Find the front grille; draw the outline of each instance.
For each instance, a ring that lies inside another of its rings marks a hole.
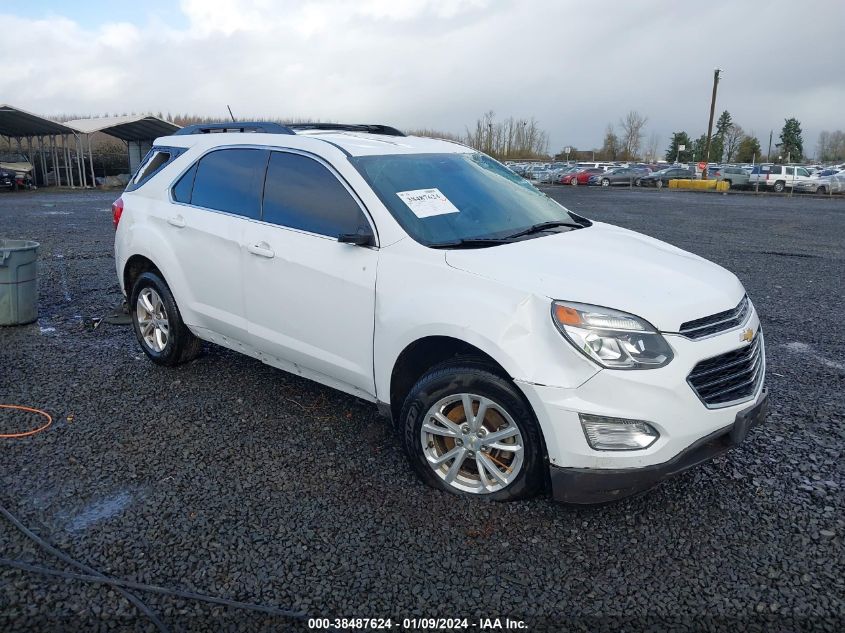
[[[751,397],[755,394],[763,379],[764,369],[763,336],[760,330],[757,335],[748,346],[702,361],[694,367],[687,380],[700,399],[709,407],[725,406]]]
[[[709,316],[686,322],[681,325],[679,333],[684,336],[691,339],[699,339],[717,333],[731,329],[740,325],[744,322],[747,317],[750,310],[750,303],[746,295],[744,296],[740,303],[733,309],[722,312]]]

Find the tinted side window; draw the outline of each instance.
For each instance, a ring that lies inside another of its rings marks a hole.
[[[173,197],[176,202],[190,203],[194,180],[197,169],[197,163],[194,164],[179,180],[173,188]]]
[[[369,230],[367,221],[356,201],[338,179],[324,166],[315,160],[298,154],[273,152],[270,159],[264,190],[263,221],[328,236],[336,237],[342,234],[358,233],[360,228]]]
[[[267,151],[255,149],[222,149],[206,154],[198,163],[190,201],[192,205],[223,211],[255,219],[259,219],[262,181],[264,176],[267,157]]]

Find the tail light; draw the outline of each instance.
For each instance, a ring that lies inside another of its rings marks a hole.
[[[112,203],[113,225],[115,230],[116,230],[120,221],[124,208],[124,203],[122,198],[118,198],[115,202]]]

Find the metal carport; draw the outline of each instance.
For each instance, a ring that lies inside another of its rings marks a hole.
[[[180,126],[151,115],[129,115],[123,116],[92,118],[68,121],[64,124],[85,135],[88,142],[89,161],[91,159],[91,135],[97,131],[119,139],[126,143],[129,154],[129,172],[134,173],[143,157],[151,147],[154,140],[158,137],[173,134]],[[93,174],[93,162],[91,162],[91,171]]]
[[[61,186],[63,180],[65,185],[74,186],[73,158],[76,158],[77,183],[84,183],[85,177],[78,151],[72,147],[70,139],[72,137],[78,150],[80,140],[76,131],[67,125],[47,119],[7,104],[0,104],[0,135],[7,137],[10,150],[14,139],[18,152],[26,157],[35,169],[36,176],[40,172],[42,180],[41,185],[47,185],[47,165],[51,166],[55,184]],[[25,149],[23,141],[27,141]]]

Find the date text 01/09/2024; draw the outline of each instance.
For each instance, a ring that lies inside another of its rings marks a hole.
[[[527,625],[524,621],[517,619],[493,617],[474,620],[466,618],[404,618],[400,621],[389,618],[309,618],[308,623],[309,629],[329,629],[388,630],[392,629],[407,630],[475,630],[489,631],[506,630],[527,630]]]

